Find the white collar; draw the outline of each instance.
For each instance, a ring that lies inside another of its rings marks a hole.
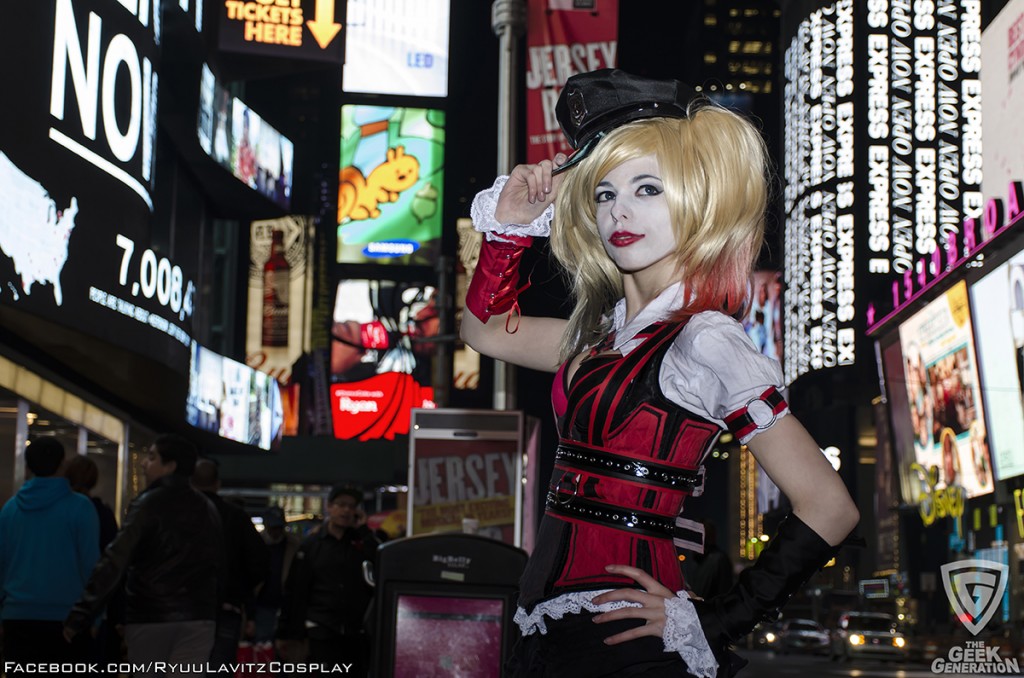
[[[636,334],[653,323],[667,319],[682,306],[683,292],[683,285],[681,281],[669,286],[650,302],[627,324],[626,319],[626,306],[625,297],[619,300],[613,310],[611,330],[616,333],[612,350],[620,350],[622,346],[634,338]]]

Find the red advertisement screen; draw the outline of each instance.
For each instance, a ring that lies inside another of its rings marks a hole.
[[[394,666],[394,678],[437,678],[453,676],[497,677],[501,675],[501,655],[503,602],[498,599],[400,595],[397,602]]]

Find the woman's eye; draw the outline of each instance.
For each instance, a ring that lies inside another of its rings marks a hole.
[[[639,187],[637,191],[638,195],[654,196],[662,193],[662,191],[659,187],[652,185],[648,184],[644,184]]]
[[[614,192],[610,191],[600,191],[595,196],[595,203],[602,203],[607,202],[613,200],[615,196]]]

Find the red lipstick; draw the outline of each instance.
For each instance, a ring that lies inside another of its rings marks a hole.
[[[625,247],[630,245],[643,238],[643,234],[637,234],[625,231],[615,231],[607,241],[614,247]]]

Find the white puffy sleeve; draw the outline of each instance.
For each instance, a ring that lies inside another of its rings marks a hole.
[[[730,430],[743,445],[758,433],[769,428],[780,418],[788,413],[788,405],[780,392],[783,386],[781,367],[776,360],[758,352],[738,321],[719,312],[709,311],[693,316],[679,334],[665,356],[659,377],[662,392],[673,402]]]

